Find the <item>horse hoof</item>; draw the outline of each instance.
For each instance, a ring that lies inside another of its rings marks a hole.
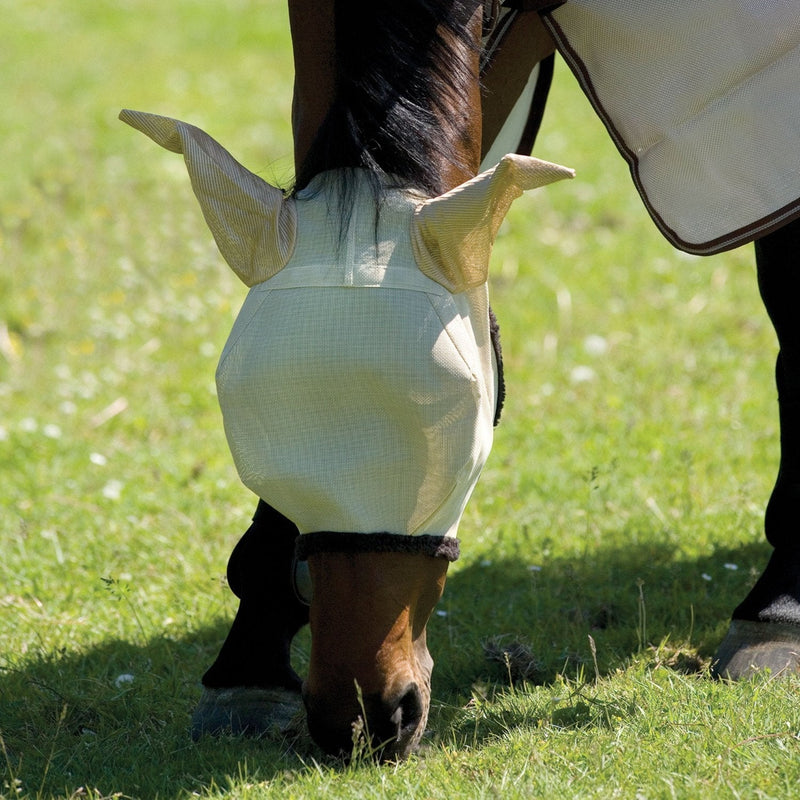
[[[205,688],[192,717],[191,734],[193,741],[198,741],[202,736],[237,735],[260,737],[282,738],[298,731],[302,728],[303,705],[300,693],[283,688],[234,687],[218,689]]]
[[[712,676],[723,679],[736,680],[751,677],[757,672],[768,669],[773,675],[790,674],[800,671],[800,626],[792,624],[733,620],[726,636],[718,648],[711,668]]]

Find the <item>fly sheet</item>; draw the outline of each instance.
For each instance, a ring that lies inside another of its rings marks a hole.
[[[722,251],[758,238],[800,215],[800,4],[795,0],[572,0],[544,17],[561,54],[566,59],[630,167],[637,188],[657,226],[673,245],[690,253],[707,254]]]

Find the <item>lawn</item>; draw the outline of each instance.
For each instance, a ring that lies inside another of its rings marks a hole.
[[[624,164],[562,63],[535,154],[576,168],[577,178],[519,199],[501,230],[493,258],[491,292],[503,331],[509,396],[489,463],[461,525],[462,559],[452,566],[444,598],[429,625],[434,701],[425,749],[405,765],[377,767],[359,759],[348,766],[326,759],[308,742],[190,741],[187,728],[202,674],[221,644],[236,604],[224,581],[226,559],[256,504],[239,482],[227,450],[214,390],[213,369],[246,290],[222,263],[190,191],[182,162],[115,120],[122,106],[162,113],[198,124],[227,145],[244,164],[273,182],[291,182],[291,55],[283,0],[67,3],[1,0],[0,65],[4,89],[0,213],[0,798],[371,797],[788,797],[800,783],[800,682],[766,677],[734,686],[709,681],[706,670],[731,614],[767,559],[761,518],[777,467],[778,437],[773,368],[777,343],[757,294],[752,247],[705,259],[679,254],[660,237],[636,195]],[[310,641],[301,635],[294,655],[302,671]]]

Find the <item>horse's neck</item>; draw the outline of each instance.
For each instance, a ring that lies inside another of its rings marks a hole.
[[[447,44],[448,54],[447,61],[452,73],[434,112],[439,120],[439,125],[429,138],[435,138],[436,147],[431,149],[434,170],[440,177],[440,190],[445,191],[476,175],[480,164],[481,134],[479,71],[479,48],[482,24],[482,4],[477,2],[467,25],[470,44],[442,26],[437,32]],[[335,32],[335,0],[288,0],[295,68],[295,78],[292,114],[296,170],[299,175],[320,129],[336,97],[337,43]]]
[[[295,75],[292,109],[292,124],[294,139],[294,159],[297,172],[307,155],[316,135],[332,104],[335,92],[336,55],[334,25],[334,0],[289,0],[288,6],[293,50]]]
[[[452,160],[444,160],[439,166],[444,178],[443,190],[448,191],[476,175],[481,164],[482,141],[481,136],[482,128],[479,58],[482,30],[483,6],[481,3],[476,10],[470,23],[474,46],[468,53],[463,42],[454,42],[453,47],[459,51],[458,62],[469,65],[469,77],[465,79],[464,94],[452,98],[449,120],[442,120],[441,130],[449,139],[448,145],[457,156]]]

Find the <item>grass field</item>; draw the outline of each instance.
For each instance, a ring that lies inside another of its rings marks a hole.
[[[292,68],[283,0],[65,3],[1,0],[0,67],[3,88],[0,232],[0,797],[266,798],[789,797],[800,784],[800,712],[797,679],[726,685],[709,681],[706,668],[730,616],[767,559],[761,516],[778,463],[777,420],[772,373],[776,342],[757,294],[751,248],[703,260],[674,252],[651,225],[617,152],[561,64],[536,154],[577,168],[578,178],[518,200],[498,238],[492,269],[492,301],[503,326],[509,397],[493,453],[462,524],[462,559],[453,566],[444,598],[428,629],[435,662],[431,729],[424,752],[404,765],[377,767],[359,760],[346,767],[323,758],[309,742],[189,741],[188,725],[202,673],[216,652],[236,605],[223,579],[227,557],[256,504],[238,481],[225,442],[213,386],[216,360],[245,291],[219,258],[190,191],[181,160],[115,121],[121,106],[163,113],[197,123],[227,145],[245,165],[274,181],[291,181],[290,103]],[[295,653],[301,671],[309,648],[302,636]],[[501,652],[518,645],[507,664]]]

